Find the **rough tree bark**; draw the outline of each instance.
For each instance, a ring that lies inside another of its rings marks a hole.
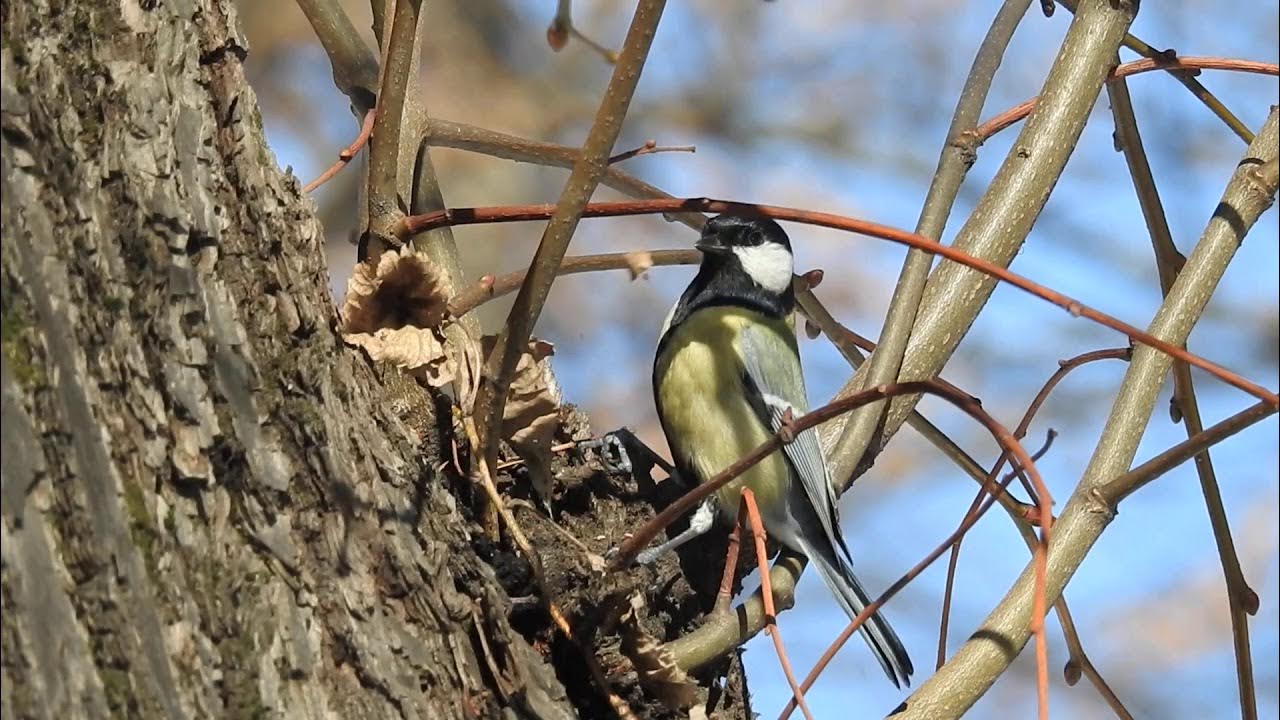
[[[382,373],[337,338],[319,225],[295,178],[279,171],[263,140],[257,102],[240,66],[246,52],[230,0],[83,2],[34,1],[3,3],[3,134],[0,149],[3,202],[3,707],[4,718],[150,717],[447,718],[510,716],[559,718],[577,714],[552,666],[510,626],[508,593],[473,546],[458,483],[436,470],[450,420],[396,373]]]

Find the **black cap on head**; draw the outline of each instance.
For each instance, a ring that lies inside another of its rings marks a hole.
[[[722,214],[709,220],[704,227],[700,238],[695,245],[704,252],[724,252],[736,247],[749,247],[772,243],[780,245],[789,251],[791,247],[788,236],[779,224],[770,218],[762,217]]]

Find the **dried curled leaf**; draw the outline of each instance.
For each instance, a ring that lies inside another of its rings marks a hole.
[[[631,276],[632,280],[637,279],[653,266],[653,258],[651,253],[647,251],[635,251],[625,254],[624,259]]]
[[[409,326],[394,329],[382,328],[373,333],[349,333],[342,336],[347,344],[362,348],[375,363],[382,362],[393,364],[410,372],[434,387],[439,387],[454,380],[455,376],[454,364],[450,362],[443,345],[432,330]]]
[[[536,493],[545,504],[550,502],[553,478],[551,471],[552,446],[555,434],[560,426],[561,391],[552,371],[549,359],[554,352],[554,345],[533,338],[519,359],[503,414],[502,436],[525,462]],[[486,336],[482,341],[485,357],[491,353],[496,343],[496,336]]]
[[[432,328],[439,326],[446,314],[447,300],[443,282],[429,259],[407,244],[398,250],[383,253],[376,264],[362,263],[357,265],[350,279],[340,312],[343,334],[373,334],[382,329],[398,329],[403,327]]]
[[[410,371],[432,386],[439,387],[455,379],[456,365],[436,331],[445,316],[447,302],[443,284],[429,260],[407,245],[398,250],[383,253],[376,264],[364,263],[357,265],[350,279],[341,310],[343,338],[346,343],[364,349],[373,361],[390,363]]]
[[[632,663],[644,688],[673,710],[681,710],[692,707],[698,700],[698,686],[676,662],[669,649],[641,627],[637,612],[643,601],[633,597],[630,607],[621,618],[621,651]]]

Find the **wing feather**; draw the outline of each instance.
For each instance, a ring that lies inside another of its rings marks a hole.
[[[776,433],[782,426],[788,410],[797,418],[808,411],[804,382],[793,335],[781,333],[777,326],[760,324],[744,327],[739,336],[744,374],[744,384],[752,405],[770,431]],[[849,552],[838,529],[838,511],[830,477],[815,429],[811,428],[796,434],[794,441],[784,446],[783,451],[796,481],[813,509],[827,536],[848,558]]]

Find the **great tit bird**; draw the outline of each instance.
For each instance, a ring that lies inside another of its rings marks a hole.
[[[662,331],[655,360],[653,382],[657,410],[680,476],[703,483],[777,433],[789,411],[796,418],[808,410],[794,326],[793,262],[790,241],[781,227],[771,219],[722,215],[707,222],[696,245],[703,255],[699,271],[668,316]],[[807,557],[851,620],[869,604],[868,595],[851,571],[849,552],[840,532],[835,494],[815,430],[799,432],[791,442],[718,491],[693,516],[689,530],[640,556],[643,563],[708,530],[715,519],[733,525],[744,486],[753,490],[766,532],[781,544]],[[894,686],[908,683],[914,668],[904,647],[884,617],[877,613],[861,626],[862,634]]]

